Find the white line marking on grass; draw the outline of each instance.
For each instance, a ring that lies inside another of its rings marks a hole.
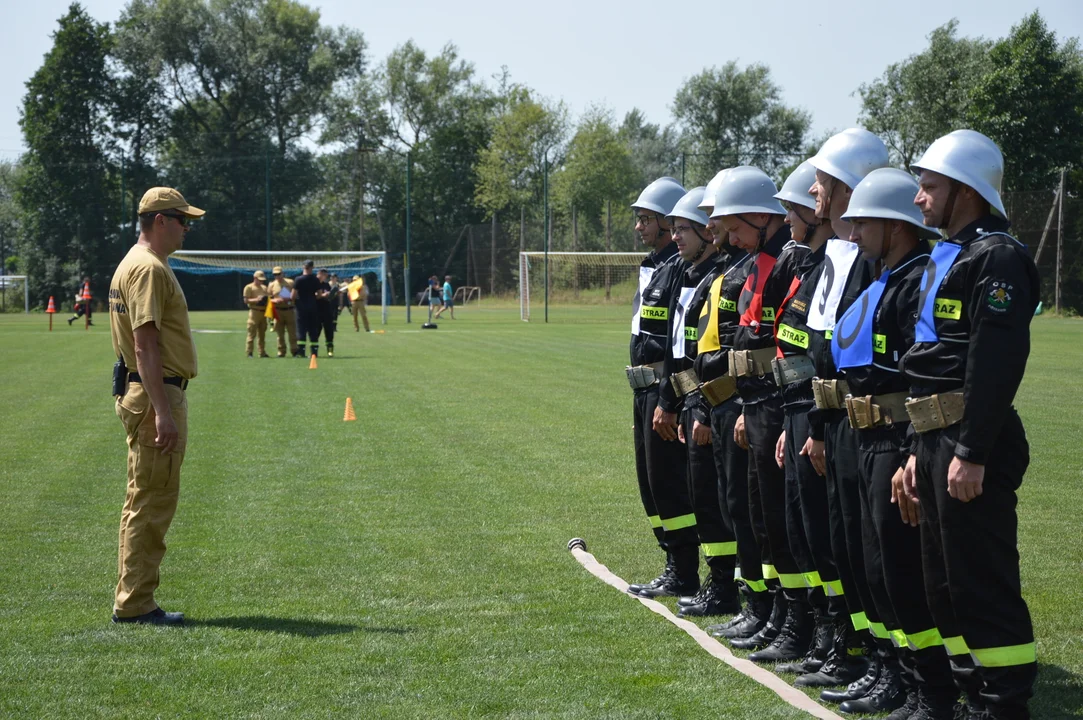
[[[193,329],[192,332],[194,333],[213,334],[240,334],[245,331],[235,330],[204,329]]]
[[[750,661],[735,656],[731,651],[692,622],[676,617],[665,605],[650,599],[629,595],[686,632],[707,652],[739,672],[774,692],[790,705],[823,720],[844,720],[840,716],[821,705],[774,674]],[[586,570],[606,583],[627,595],[628,583],[614,574],[587,551],[576,547],[571,549],[571,553]]]

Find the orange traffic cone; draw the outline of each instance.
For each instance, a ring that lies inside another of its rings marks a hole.
[[[346,421],[355,421],[356,417],[351,398],[347,397],[346,401],[344,417],[343,420]]]
[[[317,369],[317,357],[314,353],[312,356],[311,354],[309,369],[313,370]]]
[[[53,314],[57,313],[55,306],[54,297],[50,295],[46,312],[49,316],[49,331],[51,332],[53,324]]]

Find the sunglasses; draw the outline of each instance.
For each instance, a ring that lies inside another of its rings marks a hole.
[[[177,214],[165,213],[158,213],[163,216],[176,219],[182,227],[187,227],[189,223],[190,218],[186,216]]]

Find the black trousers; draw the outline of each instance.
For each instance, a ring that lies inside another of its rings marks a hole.
[[[959,432],[958,426],[916,435],[917,487],[922,509],[921,538],[926,593],[931,612],[951,653],[957,684],[970,691],[977,684],[979,695],[995,718],[1029,718],[1026,708],[1037,672],[1032,624],[1027,604],[1022,598],[1017,543],[1016,493],[1029,462],[1029,447],[1021,420],[1013,408],[994,443],[985,470],[982,495],[966,503],[949,496],[947,478]],[[976,679],[968,678],[966,657],[960,664],[948,638],[959,633],[974,664],[978,666]]]
[[[320,321],[328,348],[333,348],[333,343],[337,322],[334,310],[329,307],[320,312],[319,317]]]
[[[306,341],[318,344],[322,325],[317,308],[313,307],[307,307],[299,304],[296,307],[297,313],[298,343],[305,343]]]
[[[677,440],[665,441],[653,429],[653,417],[658,401],[658,385],[635,391],[633,402],[633,424],[637,474],[642,502],[660,546],[668,550],[681,545],[695,545],[698,541],[695,516],[688,485],[687,456],[685,446]]]
[[[780,397],[773,397],[754,404],[744,406],[745,429],[749,445],[749,485],[758,487],[762,515],[766,531],[766,544],[770,551],[770,558],[767,562],[771,565],[788,597],[801,600],[806,597],[804,579],[791,552],[786,521],[785,473],[775,460],[775,448],[783,428],[783,416],[782,401]]]
[[[748,452],[736,444],[733,436],[734,426],[743,409],[735,397],[713,408],[711,417],[712,435],[712,448],[719,485],[719,496],[723,500],[721,508],[724,522],[730,527],[737,544],[737,560],[743,581],[753,593],[765,591],[760,545],[757,536],[766,537],[762,514],[754,515],[751,510],[749,498]]]
[[[797,404],[784,409],[784,428],[786,433],[785,458],[787,527],[789,532],[791,551],[812,592],[814,602],[826,595],[836,597],[840,595],[841,585],[831,546],[826,479],[817,474],[809,458],[799,454],[810,434],[807,413],[812,404]],[[837,600],[832,608],[841,610]]]
[[[943,643],[928,606],[923,583],[917,581],[923,577],[920,530],[902,521],[898,507],[891,502],[891,481],[903,460],[901,449],[908,423],[891,427],[858,431],[860,460],[866,573],[877,613],[889,631],[898,631],[893,638],[903,652],[903,663],[928,690],[941,695],[952,695],[955,686]]]
[[[725,500],[716,465],[713,444],[698,445],[692,437],[694,422],[691,411],[686,410],[681,414],[688,459],[690,489],[699,542],[707,563],[716,582],[733,583],[736,562],[737,543],[732,526],[723,510]]]
[[[860,490],[861,481],[858,466],[857,437],[843,411],[829,411],[827,415],[824,440],[826,460],[826,482],[831,550],[841,580],[845,601],[855,630],[868,629],[870,620],[869,611],[876,618],[866,576],[862,532]]]

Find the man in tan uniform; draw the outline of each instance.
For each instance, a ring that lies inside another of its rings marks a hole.
[[[242,296],[249,309],[247,324],[246,353],[247,357],[252,358],[254,341],[258,344],[259,358],[269,357],[265,349],[265,337],[267,325],[266,312],[266,307],[268,303],[268,290],[265,284],[266,276],[262,270],[258,270],[254,274],[253,282],[244,287]]]
[[[175,512],[179,494],[179,477],[187,442],[187,384],[197,373],[196,351],[190,329],[186,298],[166,258],[182,247],[189,221],[204,215],[204,211],[188,204],[178,190],[160,187],[149,189],[139,204],[140,235],[114,273],[108,294],[112,343],[119,360],[114,375],[115,411],[126,429],[128,448],[128,481],[119,534],[119,579],[115,593],[113,623],[183,624],[183,613],[166,613],[157,604],[153,595],[159,583],[159,567],[166,550],[164,539]]]
[[[347,286],[348,297],[349,297],[355,330],[359,332],[358,317],[359,313],[367,333],[372,333],[367,316],[366,307],[368,291],[361,276],[355,275],[352,280]]]
[[[274,306],[277,317],[274,328],[278,338],[277,357],[285,357],[286,349],[286,335],[288,332],[290,354],[295,357],[300,354],[297,342],[297,333],[296,316],[294,308],[293,289],[293,281],[283,275],[282,267],[277,266],[272,269],[274,280],[270,283],[269,290],[270,301]]]

